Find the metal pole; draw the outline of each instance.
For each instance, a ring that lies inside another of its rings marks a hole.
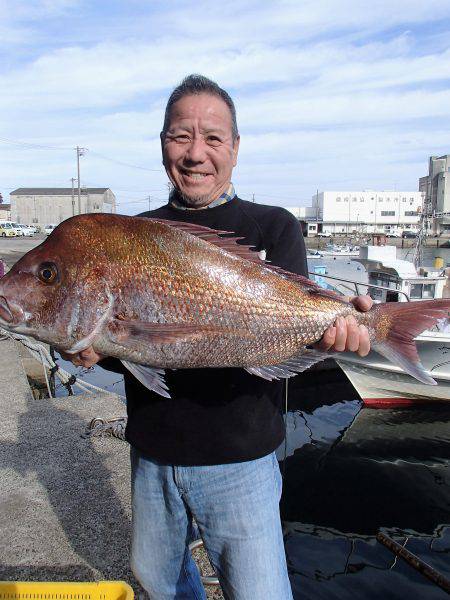
[[[405,561],[422,574],[448,593],[450,593],[450,581],[437,571],[418,557],[396,542],[388,536],[380,532],[376,536],[377,540],[398,556],[402,557]]]
[[[76,151],[77,149],[77,166],[78,186],[78,214],[81,214],[81,199],[80,178],[80,154],[81,150],[82,149],[77,146]]]
[[[78,214],[81,214],[81,190],[80,169],[80,156],[84,156],[85,152],[86,152],[86,148],[78,147],[77,145],[76,149],[77,153],[77,165],[78,187]]]
[[[72,186],[71,196],[72,202],[72,216],[76,215],[75,214],[75,208],[74,191],[74,184],[75,178],[71,178]]]
[[[150,213],[151,210],[151,197],[149,194],[148,199],[148,209]]]

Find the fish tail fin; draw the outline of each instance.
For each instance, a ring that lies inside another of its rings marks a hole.
[[[425,330],[434,326],[438,321],[448,319],[450,314],[450,298],[428,301],[422,301],[401,303],[397,302],[380,304],[374,306],[372,310],[367,313],[367,325],[372,332],[371,341],[372,348],[400,367],[407,373],[425,384],[436,385],[436,381],[427,373],[420,360],[415,341],[416,337]]]

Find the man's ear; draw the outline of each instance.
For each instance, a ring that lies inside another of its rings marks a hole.
[[[165,139],[164,133],[162,130],[160,133],[161,153],[162,151],[162,163],[164,166],[164,137]]]
[[[236,166],[237,162],[239,148],[240,142],[240,136],[238,135],[234,141],[233,144],[233,167]]]

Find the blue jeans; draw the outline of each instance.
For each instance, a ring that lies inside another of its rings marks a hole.
[[[131,559],[132,569],[152,600],[205,600],[206,596],[196,567],[186,546],[193,540],[193,522],[194,518],[211,562],[216,569],[226,600],[292,600],[292,594],[288,578],[279,511],[279,501],[281,493],[281,477],[275,453],[253,461],[223,465],[184,467],[159,464],[131,448],[132,482],[133,532]]]

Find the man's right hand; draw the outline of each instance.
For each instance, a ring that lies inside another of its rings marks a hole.
[[[80,352],[75,354],[70,354],[59,350],[61,357],[65,360],[71,361],[74,365],[89,368],[96,364],[106,356],[96,353],[91,346]]]

